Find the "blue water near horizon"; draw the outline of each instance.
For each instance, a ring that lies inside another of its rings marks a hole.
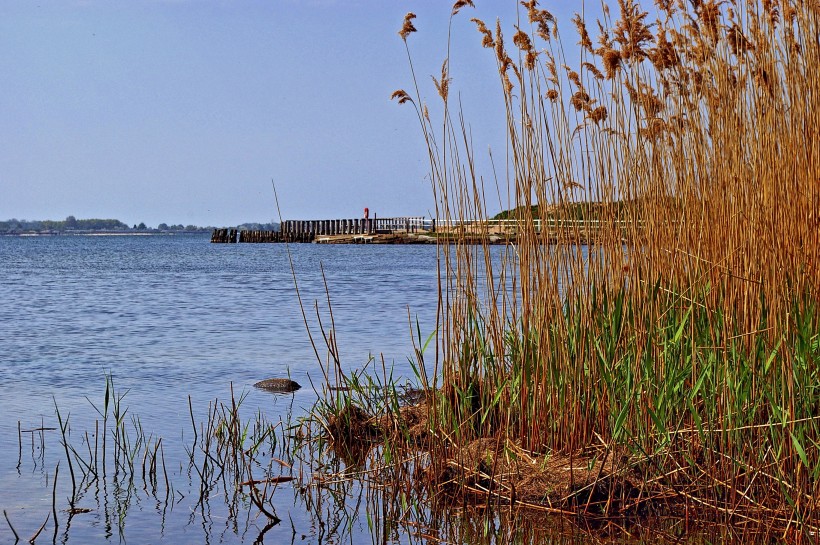
[[[301,314],[285,245],[272,244],[210,245],[204,236],[115,237],[85,236],[0,238],[0,379],[5,384],[22,384],[36,389],[80,387],[110,371],[124,381],[152,378],[160,386],[199,382],[212,373],[239,384],[289,372],[298,378],[318,369]],[[329,325],[322,267],[327,281],[342,359],[352,368],[365,363],[369,354],[382,354],[401,365],[412,350],[407,310],[425,324],[425,333],[434,323],[436,292],[435,247],[424,246],[291,245],[291,254],[309,323],[316,328],[316,303],[320,306],[324,322]]]
[[[315,403],[323,375],[305,328],[285,244],[210,244],[207,235],[171,236],[92,236],[0,237],[0,448],[0,509],[6,509],[22,534],[31,535],[51,506],[50,467],[38,466],[35,456],[26,456],[21,470],[17,470],[18,421],[24,430],[55,423],[55,404],[76,430],[92,429],[96,415],[91,403],[101,407],[106,375],[110,373],[131,415],[138,415],[143,428],[167,441],[170,458],[190,426],[188,395],[198,417],[203,416],[211,399],[228,399],[232,387],[250,408],[267,411],[271,419],[303,413]],[[360,369],[375,357],[394,369],[394,377],[413,378],[407,358],[413,353],[409,315],[427,337],[434,329],[437,299],[435,246],[378,246],[298,244],[289,246],[296,278],[320,358],[328,357],[317,328],[316,305],[326,326],[331,322],[326,298],[329,292],[342,364],[346,370]],[[146,542],[136,521],[156,516],[156,508],[145,506],[133,511],[124,537],[103,529],[99,513],[75,517],[72,528],[60,542],[87,543],[117,541],[126,537],[137,543]],[[198,543],[208,532],[191,524],[175,525],[163,518],[162,541]],[[289,376],[304,386],[292,396],[277,396],[252,388],[259,379]],[[309,542],[316,542],[314,523],[294,505],[292,496],[282,506]],[[252,542],[253,536],[227,532],[218,541],[228,543]],[[7,526],[0,525],[0,544],[13,539]],[[48,453],[57,461],[59,452]],[[146,529],[157,523],[144,522]]]

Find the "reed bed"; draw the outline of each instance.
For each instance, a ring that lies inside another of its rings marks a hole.
[[[798,538],[819,530],[820,456],[820,311],[820,80],[813,71],[820,60],[820,4],[814,0],[714,1],[656,1],[651,16],[634,0],[622,0],[599,21],[572,20],[580,62],[571,67],[556,19],[534,1],[522,1],[522,24],[509,28],[473,19],[482,45],[495,60],[506,113],[506,179],[485,189],[463,113],[451,97],[449,58],[434,81],[440,117],[432,116],[413,73],[414,92],[396,91],[392,98],[414,106],[427,147],[437,218],[480,225],[488,217],[487,194],[508,195],[517,235],[515,244],[500,252],[464,239],[440,245],[439,328],[429,350],[416,353],[419,380],[428,393],[426,435],[432,498],[470,493],[516,502],[522,497],[522,459],[561,475],[567,493],[556,496],[548,478],[525,490],[531,504],[607,517],[661,510],[764,527]],[[536,220],[577,219],[580,214],[593,221],[560,223],[547,241]],[[410,61],[416,15],[409,13],[401,30]],[[476,463],[462,463],[475,442],[490,440]],[[450,17],[465,17],[473,2],[456,1]],[[595,229],[591,245],[576,245],[580,229]]]

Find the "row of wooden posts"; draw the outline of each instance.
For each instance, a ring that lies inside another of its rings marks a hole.
[[[233,243],[237,241],[237,229],[214,229],[211,239],[211,243]]]
[[[412,233],[424,230],[435,231],[435,220],[428,220],[422,217],[396,217],[392,218],[352,219],[312,220],[287,220],[282,222],[281,231],[287,234],[310,233],[316,236],[357,235],[390,234],[398,232]]]
[[[296,233],[286,234],[280,231],[260,230],[215,229],[212,234],[211,243],[280,243],[284,242],[295,243],[312,242],[315,237],[309,233]]]
[[[279,231],[246,230],[228,229],[214,229],[211,239],[211,243],[265,243],[288,242],[311,242],[320,236],[392,234],[397,232],[414,233],[424,230],[429,231],[435,231],[435,220],[427,220],[422,217],[397,217],[391,218],[316,220],[287,220],[282,222]]]

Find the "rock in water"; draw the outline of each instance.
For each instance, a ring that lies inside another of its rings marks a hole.
[[[271,378],[258,382],[253,386],[276,393],[291,393],[301,388],[301,386],[296,382],[292,380],[284,378]]]

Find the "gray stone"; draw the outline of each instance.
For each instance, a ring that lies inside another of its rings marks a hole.
[[[258,382],[254,385],[255,387],[276,393],[291,393],[301,388],[301,386],[296,382],[292,380],[284,378],[271,378]]]

